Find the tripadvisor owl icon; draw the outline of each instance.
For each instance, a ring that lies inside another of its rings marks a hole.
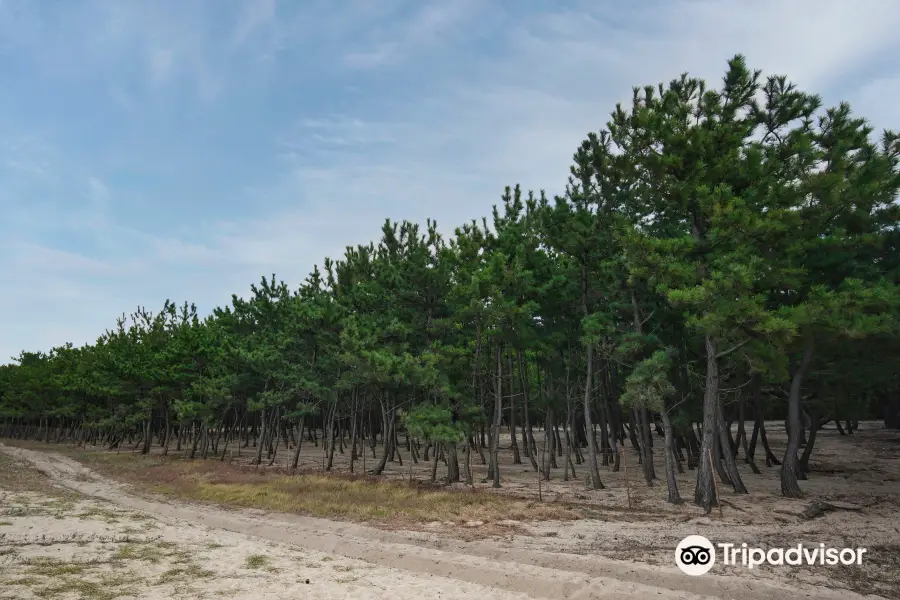
[[[690,535],[680,541],[675,550],[675,563],[686,575],[697,576],[707,573],[715,563],[715,547],[707,538],[697,535]]]

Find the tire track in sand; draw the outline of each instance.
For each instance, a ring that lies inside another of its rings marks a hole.
[[[582,600],[596,599],[645,600],[652,598],[663,600],[737,599],[770,600],[813,598],[820,600],[858,600],[875,598],[827,588],[791,587],[774,581],[766,582],[742,578],[711,575],[692,577],[682,574],[674,565],[669,568],[573,555],[503,547],[491,542],[468,543],[449,539],[434,540],[414,538],[402,533],[384,531],[360,525],[292,515],[260,515],[247,511],[235,511],[176,502],[163,502],[141,497],[129,492],[124,485],[101,476],[73,460],[58,454],[0,445],[0,450],[27,461],[57,484],[80,493],[148,514],[168,523],[186,522],[339,555],[409,572],[419,576],[437,576],[528,595],[534,598]]]

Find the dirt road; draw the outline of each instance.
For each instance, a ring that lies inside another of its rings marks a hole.
[[[171,536],[181,531],[199,531],[212,540],[218,535],[240,536],[239,545],[250,547],[264,541],[277,544],[281,548],[298,548],[359,561],[380,568],[380,576],[371,571],[371,579],[388,583],[389,591],[376,585],[368,592],[358,588],[351,597],[382,598],[420,597],[424,587],[445,599],[479,597],[483,599],[530,598],[609,599],[624,600],[721,598],[771,600],[787,598],[815,598],[821,600],[855,600],[865,596],[823,587],[798,587],[789,582],[708,575],[697,577],[684,576],[676,567],[649,566],[592,557],[505,547],[498,541],[467,542],[408,532],[388,532],[359,525],[300,516],[264,514],[256,511],[237,511],[165,501],[139,496],[120,483],[101,477],[78,463],[60,455],[0,445],[0,451],[32,464],[55,484],[127,510],[150,516],[168,527]],[[325,598],[350,597],[334,589]],[[242,598],[264,597],[244,594]]]

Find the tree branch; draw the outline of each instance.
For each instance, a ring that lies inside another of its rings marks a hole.
[[[736,351],[753,340],[749,338],[736,345],[727,350],[721,352],[716,355],[715,358],[718,359],[722,358]]]

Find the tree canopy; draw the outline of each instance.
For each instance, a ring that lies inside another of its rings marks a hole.
[[[878,135],[845,104],[823,109],[820,97],[797,89],[786,77],[751,70],[741,55],[731,59],[719,88],[685,74],[666,84],[634,88],[630,106],[617,105],[605,129],[589,134],[574,154],[569,183],[559,197],[507,187],[489,219],[473,220],[444,237],[435,223],[384,222],[378,242],[347,248],[343,258],[327,260],[296,288],[265,276],[242,297],[202,318],[194,305],[165,301],[158,313],[140,308],[83,348],[65,344],[46,352],[22,352],[11,365],[0,366],[0,434],[116,446],[136,437],[144,453],[176,442],[191,457],[220,452],[219,443],[251,430],[259,437],[256,464],[275,453],[280,438],[299,449],[292,437],[305,426],[321,429],[332,457],[337,436],[351,431],[354,456],[362,439],[383,440],[377,475],[397,452],[398,429],[432,447],[435,471],[441,451],[450,481],[460,480],[457,448],[488,450],[489,478],[500,487],[500,429],[506,424],[515,463],[527,457],[538,474],[548,478],[565,443],[563,474],[568,479],[572,461],[588,462],[591,488],[602,488],[599,464],[616,468],[627,437],[640,458],[646,483],[654,485],[652,430],[662,433],[670,502],[681,502],[673,474],[684,459],[698,472],[693,500],[708,511],[716,502],[715,476],[739,493],[747,491],[735,462],[740,445],[754,470],[755,431],[750,445],[742,426],[749,407],[759,429],[763,418],[787,418],[788,445],[780,461],[766,446],[766,464],[781,464],[781,493],[799,497],[811,446],[800,452],[805,436],[826,421],[849,422],[895,412],[900,372],[898,336],[900,138],[891,130]],[[534,424],[544,433],[546,452],[534,439]]]

